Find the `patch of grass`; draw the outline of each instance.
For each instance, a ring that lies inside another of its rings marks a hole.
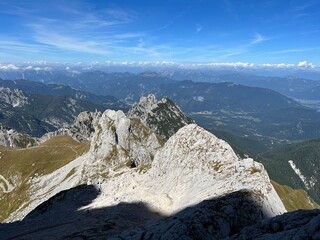
[[[275,181],[271,181],[271,182],[282,201],[287,211],[293,211],[301,209],[309,210],[310,209],[319,209],[320,207],[310,196],[308,196],[307,192],[301,189],[292,189],[291,187],[284,185],[279,184]]]
[[[214,163],[213,168],[215,171],[219,171],[222,165],[219,161],[218,163]]]
[[[118,155],[118,151],[117,146],[113,145],[112,144],[112,149],[108,155],[104,158],[105,162],[110,162],[115,159],[116,159],[117,155]]]
[[[48,174],[64,166],[76,158],[89,150],[89,144],[80,143],[68,136],[57,136],[36,147],[21,149],[17,149],[0,147],[1,156],[0,163],[1,167],[0,172],[7,180],[13,179],[11,178],[16,176],[17,180],[13,185],[15,185],[15,189],[9,193],[0,193],[0,222],[7,218],[10,214],[24,204],[27,204],[29,197],[27,192],[29,188],[29,179],[35,176]],[[68,175],[72,176],[72,169]]]
[[[73,175],[76,171],[75,167],[74,169],[73,167],[71,170],[64,179],[63,181],[67,179]]]
[[[147,164],[143,164],[139,165],[137,169],[138,173],[145,173],[151,168],[151,164],[149,163]]]
[[[256,173],[260,173],[261,171],[262,170],[256,167],[252,167],[250,173],[252,174]]]

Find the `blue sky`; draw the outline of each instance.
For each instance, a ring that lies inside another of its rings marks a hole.
[[[270,63],[295,63],[306,61],[320,66],[320,0],[306,0],[302,1],[288,0],[185,0],[126,0],[94,1],[72,0],[68,1],[0,0],[0,62],[19,62],[40,60],[66,62],[117,61],[146,61],[153,62],[157,61],[192,62],[202,63],[213,62],[249,62],[257,64]]]

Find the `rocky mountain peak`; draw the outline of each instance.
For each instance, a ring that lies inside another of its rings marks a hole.
[[[0,87],[0,100],[1,100],[14,107],[21,107],[26,104],[28,103],[28,99],[21,90],[15,89],[12,90],[9,88]]]
[[[84,111],[86,112],[81,112],[76,118],[73,124],[70,125],[66,127],[61,128],[56,131],[47,133],[40,138],[40,142],[44,142],[52,138],[52,137],[66,135],[70,136],[76,140],[80,142],[90,142],[94,132],[96,126],[101,116],[101,112],[92,112]]]
[[[155,156],[150,172],[149,172],[151,179],[157,179],[154,183],[155,188],[163,189],[165,193],[172,201],[171,210],[174,211],[183,207],[195,204],[209,197],[221,196],[225,194],[245,189],[260,193],[261,199],[257,199],[265,214],[269,216],[273,216],[285,212],[285,208],[270,182],[268,175],[263,166],[263,165],[249,158],[245,159],[239,159],[231,148],[229,144],[203,129],[195,124],[191,124],[182,128],[173,136],[168,140],[163,148],[159,150]]]
[[[154,94],[150,94],[147,96],[143,96],[140,98],[139,105],[140,108],[146,110],[146,111],[150,111],[154,108],[157,107],[157,100],[155,95]]]
[[[93,208],[118,204],[122,202],[142,202],[148,205],[152,209],[162,214],[169,215],[205,200],[225,195],[236,191],[245,190],[253,193],[252,198],[265,217],[271,217],[282,213],[286,211],[279,197],[275,191],[262,164],[256,162],[251,158],[240,160],[229,145],[195,124],[191,124],[182,128],[167,141],[163,147],[158,149],[152,161],[146,169],[142,163],[135,169],[120,172],[120,174],[113,175],[112,180],[98,180],[101,194],[88,208]],[[97,179],[97,172],[101,173],[110,170],[110,165],[107,161],[115,163],[129,159],[126,154],[126,150],[119,146],[114,146],[116,141],[109,138],[115,138],[114,134],[118,126],[112,131],[104,131],[100,138],[105,140],[90,150],[90,168],[86,168],[85,172],[89,172],[90,179]],[[123,113],[107,112],[105,120],[98,123],[106,127],[118,117]],[[98,137],[91,143],[97,143]],[[136,159],[141,156],[137,154]]]
[[[186,125],[193,122],[190,118],[185,115],[176,104],[172,102],[169,98],[165,97],[158,101],[154,94],[150,94],[146,97],[141,97],[140,101],[129,109],[128,114],[129,118],[140,118],[142,122],[152,129],[156,133],[160,135],[163,139],[167,139],[174,134],[177,130]]]
[[[138,119],[128,119],[122,111],[106,110],[100,118],[95,128],[94,134],[91,141],[91,145],[89,154],[90,156],[90,163],[87,167],[88,175],[91,179],[98,171],[101,176],[101,174],[108,175],[110,168],[113,169],[118,167],[122,167],[126,165],[131,166],[137,166],[144,164],[151,163],[156,152],[162,145],[162,140]]]

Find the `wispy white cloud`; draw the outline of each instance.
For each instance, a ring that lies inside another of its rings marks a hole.
[[[251,42],[252,45],[260,43],[267,40],[265,37],[258,33],[256,33],[255,37]]]
[[[306,61],[302,61],[297,64],[298,67],[309,68],[314,68],[317,66],[313,65],[315,64],[309,63],[305,60]]]
[[[295,48],[293,49],[287,49],[276,51],[271,52],[271,54],[284,54],[295,53],[306,52],[310,51],[319,50],[320,48]]]
[[[202,32],[202,27],[203,29],[202,25],[198,24],[197,23],[195,30],[198,34],[201,30]]]
[[[3,37],[5,38],[0,39],[0,48],[3,53],[3,51],[7,52],[11,52],[15,53],[15,54],[24,52],[31,53],[36,53],[51,52],[53,49],[48,46],[42,44],[36,43],[28,43],[20,39],[13,38],[7,37]],[[8,56],[10,56],[9,53]]]
[[[7,71],[10,70],[8,71],[13,70],[17,70],[20,68],[14,64],[0,64],[0,70],[4,70]]]

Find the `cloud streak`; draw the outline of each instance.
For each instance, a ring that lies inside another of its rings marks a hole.
[[[264,32],[249,32],[240,28],[236,30],[221,29],[217,26],[204,25],[209,18],[203,18],[200,13],[195,23],[191,17],[194,13],[189,8],[178,15],[172,11],[165,14],[160,19],[157,15],[146,18],[144,12],[140,12],[134,6],[130,9],[115,7],[116,4],[103,4],[92,1],[80,1],[76,0],[64,2],[60,0],[44,2],[36,1],[17,1],[12,4],[7,0],[2,0],[0,4],[0,14],[11,15],[19,20],[16,28],[19,28],[19,36],[13,31],[1,35],[0,42],[0,50],[2,58],[10,57],[21,58],[31,56],[35,59],[39,57],[55,59],[64,58],[84,61],[99,60],[112,60],[163,61],[237,61],[249,61],[256,57],[268,55],[272,59],[279,59],[279,54],[287,54],[291,56],[295,53],[310,51],[310,49],[297,46],[297,48],[280,50],[275,47],[267,52],[264,49],[266,41],[275,39],[277,35],[259,26]],[[231,8],[236,8],[237,4],[231,1],[224,0],[222,5]],[[308,7],[304,6],[293,13],[303,13]],[[146,22],[151,19],[156,21]]]
[[[287,49],[276,51],[271,52],[271,54],[284,54],[297,53],[306,52],[310,51],[319,50],[320,48],[295,48],[293,49]]]
[[[265,37],[260,34],[257,33],[255,36],[254,40],[251,41],[251,44],[254,45],[262,42],[267,40]]]
[[[202,25],[198,24],[197,24],[195,29],[197,34],[198,33],[201,31],[202,31]]]

